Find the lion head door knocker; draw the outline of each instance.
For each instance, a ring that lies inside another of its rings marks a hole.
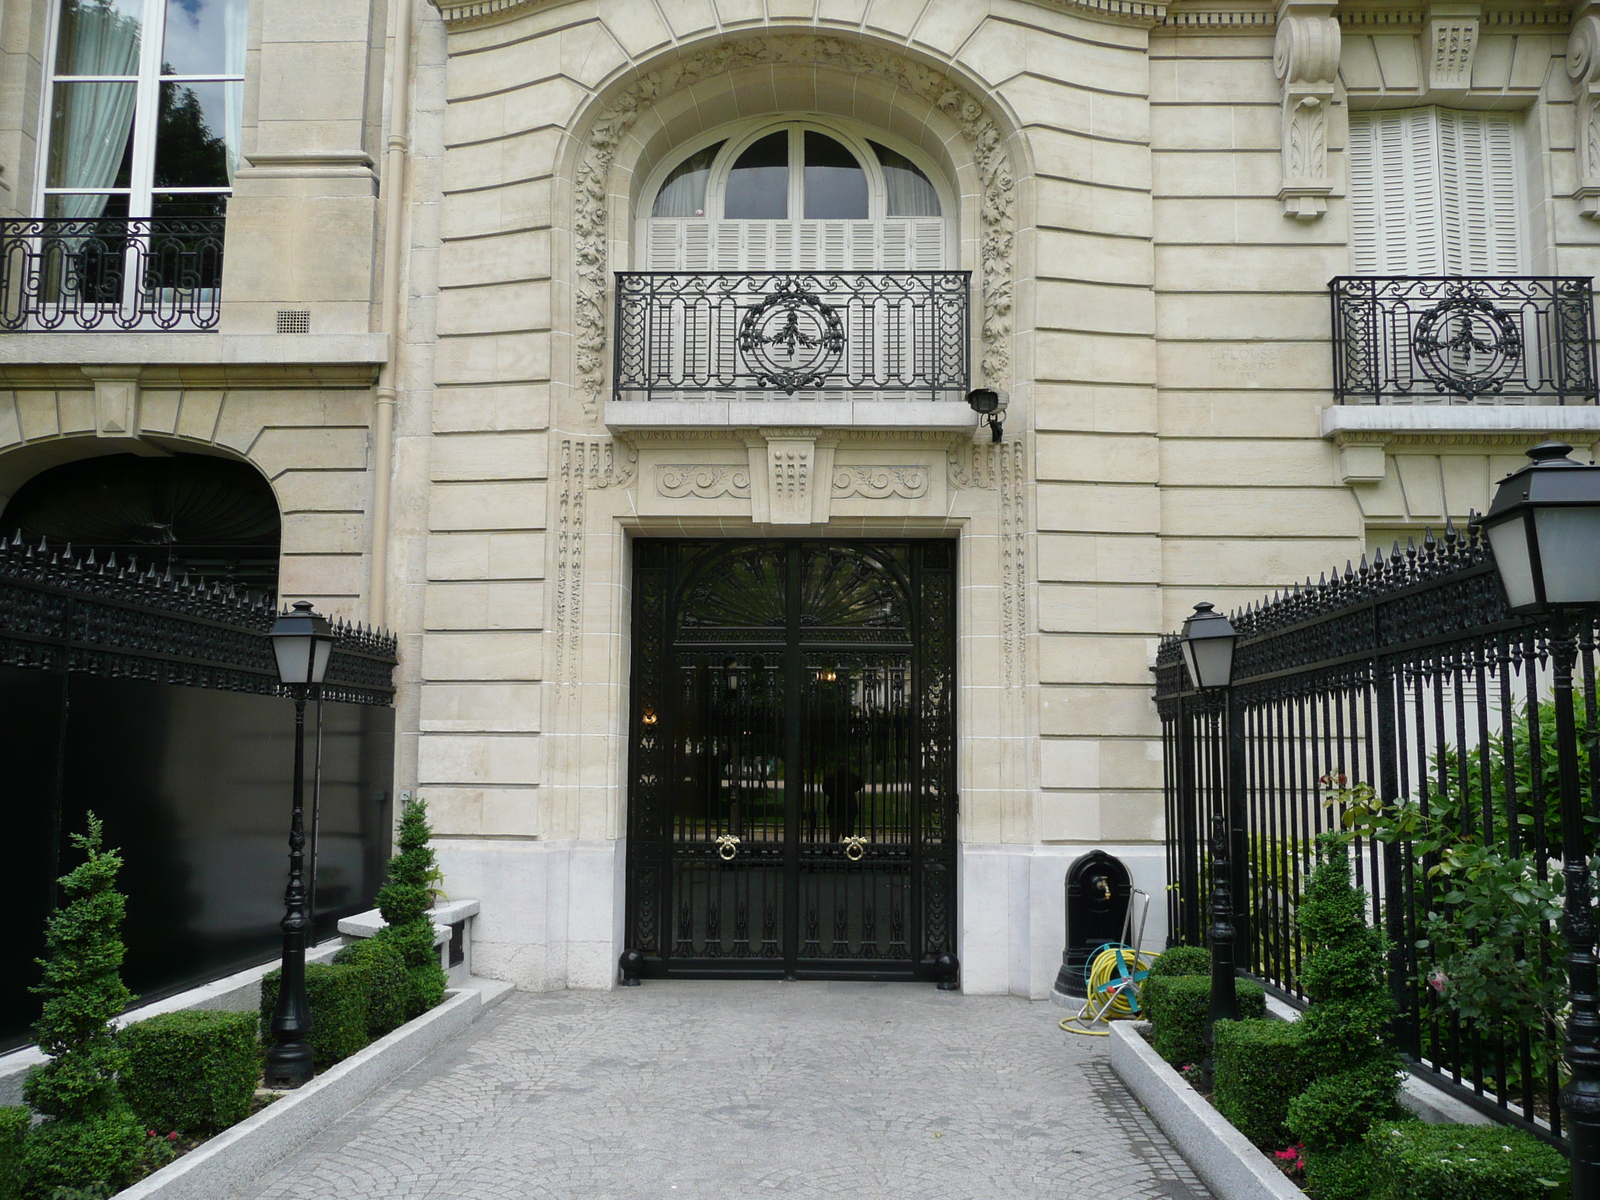
[[[1520,366],[1525,348],[1516,315],[1480,297],[1459,293],[1444,300],[1422,314],[1412,334],[1412,344],[1421,374],[1440,392],[1456,393],[1470,400],[1479,395],[1498,393]]]
[[[845,338],[844,326],[836,309],[805,288],[801,279],[781,278],[774,292],[744,312],[739,331],[739,347],[759,386],[776,388],[791,395],[799,389],[823,387],[844,354]]]
[[[843,839],[846,857],[852,862],[859,862],[865,855],[866,838],[859,836],[851,836]]]
[[[724,861],[732,861],[738,854],[741,839],[735,835],[723,834],[716,839],[719,857]]]

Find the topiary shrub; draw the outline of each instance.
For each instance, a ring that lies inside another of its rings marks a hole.
[[[176,1131],[187,1136],[207,1136],[243,1120],[248,1114],[260,1072],[255,1015],[246,1012],[182,1011],[155,1016],[128,1026],[120,1036],[130,1062],[120,1081],[125,1096],[147,1130]]]
[[[43,1197],[56,1187],[123,1186],[137,1169],[145,1149],[145,1132],[117,1089],[116,1078],[127,1062],[111,1023],[134,998],[119,978],[124,952],[119,930],[125,914],[125,899],[114,887],[122,859],[114,850],[102,849],[103,824],[90,812],[85,835],[72,834],[72,844],[85,855],[85,861],[57,882],[66,902],[48,919],[42,982],[31,990],[44,997],[40,1017],[34,1027],[38,1045],[50,1060],[31,1069],[24,1083],[24,1096],[31,1108],[47,1118],[23,1140],[23,1196]]]
[[[1364,1143],[1371,1164],[1372,1200],[1564,1200],[1569,1194],[1569,1164],[1564,1154],[1519,1130],[1495,1126],[1431,1125],[1412,1122],[1374,1124]]]
[[[1285,1124],[1289,1101],[1305,1086],[1308,1076],[1298,1023],[1266,1019],[1216,1022],[1213,1053],[1214,1073],[1213,1103],[1219,1112],[1257,1146],[1267,1149],[1281,1148],[1293,1140]]]
[[[1365,1142],[1317,1151],[1305,1150],[1306,1183],[1318,1200],[1374,1200],[1373,1161]]]
[[[365,966],[310,963],[305,968],[307,993],[312,1025],[308,1040],[313,1050],[315,1070],[321,1072],[357,1052],[367,1044],[367,1004],[369,974]],[[259,1018],[262,1042],[271,1044],[271,1024],[279,990],[280,971],[272,971],[262,979]]]
[[[367,1035],[374,1040],[391,1032],[405,1022],[408,996],[414,984],[400,950],[390,942],[365,939],[342,948],[333,960],[335,964],[357,966],[366,972],[368,997],[367,1002]]]
[[[1209,1015],[1211,981],[1209,974],[1159,977],[1145,980],[1140,1000],[1152,1027],[1152,1044],[1157,1053],[1175,1067],[1198,1063],[1205,1057],[1204,1028]],[[1260,985],[1240,979],[1236,985],[1239,1010],[1242,1018],[1261,1018],[1265,1016],[1265,994]]]
[[[24,1139],[31,1122],[31,1111],[23,1106],[0,1107],[0,1200],[20,1200],[22,1163]]]
[[[1188,946],[1179,946],[1170,948],[1156,957],[1147,972],[1147,978],[1203,975],[1209,977],[1212,971],[1210,950],[1202,947]]]
[[[424,799],[406,797],[397,836],[398,852],[389,862],[388,877],[376,896],[379,911],[388,925],[371,940],[389,944],[399,951],[411,976],[406,1015],[411,1019],[441,1002],[447,982],[435,945],[430,913],[433,883],[440,877],[430,842],[431,836]]]

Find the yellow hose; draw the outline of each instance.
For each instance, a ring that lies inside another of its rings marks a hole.
[[[1130,1018],[1138,1014],[1141,988],[1154,956],[1146,956],[1125,945],[1113,943],[1104,946],[1095,954],[1086,973],[1088,998],[1079,1013],[1060,1022],[1060,1028],[1068,1032],[1088,1036],[1109,1036],[1109,1030],[1084,1028],[1083,1025]]]

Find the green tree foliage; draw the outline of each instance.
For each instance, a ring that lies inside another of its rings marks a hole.
[[[44,997],[40,1017],[34,1028],[38,1045],[50,1058],[30,1071],[24,1085],[25,1100],[48,1119],[28,1134],[24,1149],[24,1195],[44,1196],[57,1186],[122,1185],[133,1175],[144,1151],[145,1132],[117,1089],[117,1075],[127,1064],[112,1023],[134,998],[119,977],[124,951],[120,936],[126,901],[114,886],[122,861],[114,849],[102,849],[103,825],[91,812],[84,835],[73,834],[72,843],[86,858],[58,882],[66,903],[48,918],[42,982],[32,990]]]
[[[404,801],[397,840],[398,852],[390,861],[387,880],[377,895],[378,908],[388,925],[372,939],[392,946],[402,954],[410,980],[406,1009],[407,1018],[414,1017],[441,1002],[447,981],[438,960],[430,914],[434,883],[441,878],[430,842],[431,832],[424,799],[407,797]]]

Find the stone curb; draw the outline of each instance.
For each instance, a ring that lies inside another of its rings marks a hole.
[[[340,1063],[301,1088],[213,1138],[195,1150],[117,1194],[117,1200],[227,1200],[367,1098],[374,1091],[403,1073],[439,1046],[467,1029],[477,1018],[515,989],[511,985],[484,980],[477,987],[450,992],[442,1004]]]
[[[1187,1163],[1215,1195],[1230,1200],[1305,1200],[1304,1194],[1151,1048],[1138,1031],[1144,1026],[1126,1021],[1109,1023],[1112,1068],[1174,1144]]]

